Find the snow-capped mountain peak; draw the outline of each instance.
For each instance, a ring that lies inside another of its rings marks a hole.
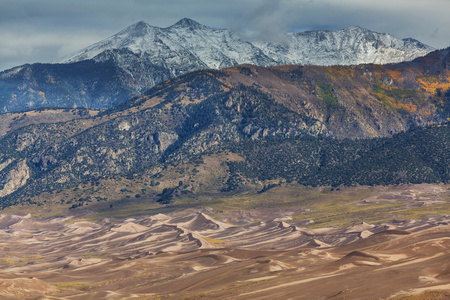
[[[76,53],[62,59],[61,63],[71,63],[85,60],[92,59],[103,52],[113,50],[126,48],[135,53],[141,53],[146,51],[151,45],[153,43],[152,38],[155,35],[158,28],[151,26],[145,22],[141,21],[130,26],[116,34],[104,40],[90,46]]]
[[[184,28],[199,29],[203,29],[210,28],[197,22],[191,19],[187,18],[183,18],[173,25],[168,28]]]
[[[402,40],[385,33],[378,33],[356,26],[335,31],[321,30],[286,34],[283,38],[277,41],[255,41],[232,29],[218,29],[202,25],[191,19],[185,18],[166,28],[155,27],[141,21],[100,42],[94,44],[63,60],[62,63],[71,63],[89,60],[96,62],[107,63],[117,69],[117,73],[127,78],[138,93],[163,81],[186,73],[205,68],[220,69],[246,63],[261,66],[267,66],[285,64],[319,65],[344,65],[368,63],[377,63],[381,64],[408,61],[428,53],[434,49],[410,38]]]
[[[18,98],[22,106],[29,108],[44,107],[48,105],[67,107],[78,106],[98,108],[111,107],[164,81],[196,70],[209,68],[220,69],[246,63],[261,66],[267,66],[284,64],[321,65],[343,65],[367,63],[389,63],[407,61],[428,53],[434,49],[413,39],[399,39],[388,34],[375,32],[356,26],[334,31],[324,30],[294,33],[288,33],[272,41],[262,40],[258,41],[232,29],[218,29],[202,25],[190,19],[185,18],[166,28],[152,26],[143,21],[137,22],[114,35],[88,47],[60,61],[63,65],[44,64],[39,66],[27,65],[0,74],[0,80],[6,80],[23,75],[23,82],[18,85],[14,82],[6,99]],[[35,94],[35,84],[29,79],[32,73],[47,74],[41,86],[51,85],[41,94]],[[12,104],[4,104],[3,111],[9,111],[16,109],[16,101]],[[72,102],[66,102],[68,95],[72,96]],[[28,84],[34,84],[29,89],[25,88]],[[32,67],[40,71],[33,72]],[[18,95],[17,90],[24,91]]]
[[[350,26],[348,27],[343,29],[343,31],[351,31],[362,32],[366,32],[371,31],[367,29],[359,26]]]
[[[140,21],[130,26],[118,34],[120,34],[120,33],[124,34],[129,33],[127,34],[138,36],[143,36],[149,33],[153,26],[151,26],[147,23],[143,21]]]
[[[95,58],[103,52],[108,51],[126,50],[141,56],[146,55],[154,63],[159,66],[168,67],[173,75],[180,73],[175,70],[186,69],[186,66],[179,66],[181,62],[202,68],[222,68],[244,63],[248,63],[263,66],[282,64],[346,65],[365,63],[391,63],[411,60],[417,57],[425,55],[435,49],[412,39],[399,39],[388,34],[374,32],[358,26],[354,26],[335,31],[322,30],[294,33],[287,33],[281,41],[254,41],[231,29],[219,29],[208,27],[188,18],[183,18],[173,25],[166,28],[155,27],[141,21],[106,39],[62,60],[63,64]]]

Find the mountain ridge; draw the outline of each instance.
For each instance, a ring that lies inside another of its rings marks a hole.
[[[228,192],[274,180],[294,181],[307,185],[375,185],[449,181],[450,113],[450,48],[410,62],[386,65],[332,66],[277,66],[264,68],[250,65],[242,65],[222,70],[201,70],[186,74],[157,85],[138,97],[97,114],[86,111],[72,118],[70,110],[66,112],[65,120],[39,123],[36,119],[31,120],[23,113],[10,116],[9,129],[0,138],[0,184],[1,204],[6,206],[40,194],[72,189],[84,182],[106,182],[96,197],[104,197],[102,193],[121,178],[142,178],[147,183],[162,181],[157,200],[164,203],[180,193],[194,193],[207,189]],[[211,162],[209,171],[202,167],[203,156]]]
[[[268,42],[256,42],[231,29],[217,29],[200,24],[190,19],[183,19],[173,25],[165,28],[155,27],[141,21],[100,42],[88,47],[58,63],[52,64],[27,64],[0,73],[0,109],[3,113],[50,107],[70,108],[83,107],[91,109],[105,109],[119,104],[166,80],[200,69],[222,69],[241,64],[251,64],[259,66],[267,66],[285,64],[317,64],[321,65],[342,64],[357,64],[373,62],[382,63],[409,60],[430,52],[432,48],[416,41],[397,39],[389,35],[376,33],[356,27],[339,31],[326,31],[286,34],[282,43]]]
[[[114,40],[118,38],[125,33],[133,34],[137,28],[141,28],[152,29],[152,33],[165,34],[173,35],[173,30],[182,29],[211,31],[229,34],[236,35],[243,39],[245,43],[255,44],[267,57],[271,47],[281,47],[286,46],[290,48],[295,44],[305,44],[305,40],[296,41],[299,38],[306,38],[311,35],[319,36],[319,40],[322,42],[327,39],[333,39],[335,44],[344,36],[353,34],[360,35],[368,35],[369,41],[380,41],[384,44],[390,43],[389,47],[403,51],[413,50],[415,52],[420,49],[421,53],[413,53],[405,55],[403,58],[397,57],[365,57],[362,59],[333,60],[323,61],[308,57],[318,53],[303,53],[297,56],[282,58],[277,58],[284,53],[268,56],[274,61],[269,64],[299,64],[328,65],[341,64],[345,65],[365,63],[379,63],[383,64],[411,60],[419,56],[422,56],[430,51],[435,49],[411,38],[402,39],[398,39],[386,33],[379,33],[357,26],[352,26],[336,31],[325,30],[309,31],[285,34],[281,43],[272,42],[254,41],[246,37],[240,33],[229,28],[225,29],[219,29],[203,25],[189,18],[184,18],[176,23],[166,28],[162,28],[150,25],[143,21],[138,22],[130,26],[126,29],[98,43],[92,45],[80,51],[83,53],[88,49],[96,48],[96,45],[102,45],[105,41]],[[79,57],[77,52],[73,55],[59,61],[63,63],[77,62],[81,59],[93,59],[99,52],[95,51],[87,57]],[[235,62],[237,64],[249,63],[267,67],[268,65],[259,64],[254,61],[243,60]],[[212,64],[209,62],[204,62],[208,68],[220,68],[218,63]],[[135,49],[137,53],[143,53],[147,49]],[[327,51],[335,51],[340,49],[330,49],[330,45],[322,45],[328,47]],[[381,45],[376,45],[377,49]],[[286,49],[287,52],[292,51]]]

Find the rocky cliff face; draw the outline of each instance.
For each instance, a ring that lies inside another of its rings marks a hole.
[[[83,107],[98,109],[108,108],[123,102],[129,98],[138,95],[149,88],[168,79],[200,69],[221,69],[241,64],[251,64],[259,66],[269,66],[286,64],[323,65],[351,65],[363,63],[389,63],[407,61],[428,54],[433,48],[411,39],[401,40],[387,34],[379,34],[356,26],[338,31],[323,31],[299,33],[289,33],[277,43],[271,42],[254,41],[231,29],[217,29],[202,25],[192,20],[184,19],[172,26],[165,28],[154,27],[142,22],[137,23],[109,38],[93,45],[55,64],[40,64],[24,65],[0,73],[0,112],[20,111],[45,107],[62,107],[66,108]]]
[[[25,160],[22,160],[12,165],[15,165],[10,168],[4,168],[1,174],[3,178],[1,180],[2,186],[0,190],[0,197],[8,195],[14,192],[19,188],[25,185],[30,177],[30,170]]]

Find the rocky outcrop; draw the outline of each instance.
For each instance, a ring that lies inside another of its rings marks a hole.
[[[30,170],[27,164],[25,159],[18,163],[5,174],[0,182],[0,186],[1,188],[0,193],[0,197],[8,195],[14,192],[19,188],[25,185],[30,177]]]
[[[8,166],[13,160],[11,159],[7,159],[7,160],[1,163],[0,164],[0,172]]]
[[[154,134],[153,138],[158,148],[157,147],[158,152],[163,152],[172,144],[178,139],[178,135],[176,133],[158,132]]]

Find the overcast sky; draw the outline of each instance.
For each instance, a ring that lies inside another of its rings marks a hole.
[[[134,23],[142,20],[154,26],[167,27],[186,17],[208,26],[220,28],[231,27],[252,35],[272,39],[283,33],[322,29],[334,30],[356,25],[375,31],[389,33],[400,38],[411,37],[436,48],[450,47],[450,0],[0,0],[0,70],[27,63],[42,62],[51,62],[110,36]]]

